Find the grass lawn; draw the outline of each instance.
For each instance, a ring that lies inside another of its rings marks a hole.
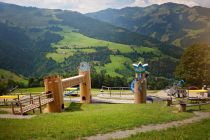
[[[165,107],[163,103],[148,104],[144,105],[128,104],[78,104],[72,103],[67,105],[68,107],[66,111],[62,113],[44,114],[39,115],[31,119],[27,120],[0,119],[0,125],[1,123],[0,132],[0,139],[63,139],[74,139],[80,137],[98,134],[99,133],[103,133],[121,129],[127,129],[143,125],[154,123],[162,123],[174,120],[184,119],[192,116],[192,113],[172,113],[173,108]]]
[[[158,131],[153,131],[145,133],[140,133],[136,135],[134,135],[128,138],[124,139],[125,140],[162,140],[209,140],[210,138],[210,119],[206,120],[204,120],[201,122],[180,127],[168,128],[170,129]]]
[[[17,90],[13,92],[29,93],[34,92],[44,92],[45,90],[45,88],[43,87],[35,87],[31,88],[20,88],[17,92]]]

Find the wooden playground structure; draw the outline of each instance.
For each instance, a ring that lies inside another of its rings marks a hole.
[[[29,98],[23,99],[21,101],[21,98],[16,101],[12,103],[12,108],[13,114],[20,114],[22,115],[27,112],[35,109],[38,108],[40,109],[40,112],[42,112],[42,106],[47,105],[48,112],[62,112],[64,109],[64,102],[63,93],[65,89],[73,86],[80,85],[80,102],[83,103],[91,103],[91,85],[90,68],[88,63],[84,62],[81,62],[79,68],[79,75],[77,76],[72,77],[63,79],[59,76],[58,75],[45,77],[44,79],[45,91],[43,94],[36,96],[30,96]],[[19,107],[14,107],[17,106]]]
[[[27,112],[33,110],[34,113],[34,109],[38,108],[40,109],[40,113],[42,112],[42,108],[41,108],[42,106],[54,101],[53,94],[49,92],[50,93],[46,93],[36,96],[31,96],[31,94],[29,98],[21,99],[17,99],[19,100],[15,102],[15,104],[12,102],[11,101],[12,109],[13,114],[20,114],[22,115]],[[15,105],[19,107],[17,108],[15,108]]]
[[[146,103],[146,101],[147,95],[146,97],[147,91],[147,83],[146,68],[149,65],[147,64],[142,65],[142,63],[140,62],[137,64],[133,64],[135,71],[134,87],[134,102],[135,104],[139,104]]]

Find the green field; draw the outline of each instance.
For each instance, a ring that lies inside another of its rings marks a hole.
[[[44,90],[44,87],[34,87],[32,88],[22,88],[17,91],[13,91],[16,92],[28,93],[33,92],[44,92],[45,88]]]
[[[113,77],[119,76],[117,77],[122,77],[124,76],[116,72],[116,70],[126,70],[127,68],[125,66],[126,63],[128,66],[132,65],[132,63],[131,59],[128,58],[123,56],[117,55],[113,56],[115,55],[111,55],[110,57],[111,61],[112,62],[107,64],[103,67],[97,66],[95,67],[97,72],[98,72],[102,70],[106,70],[107,74]]]
[[[16,74],[7,70],[1,69],[0,70],[0,81],[3,82],[8,82],[8,80],[12,80],[19,83],[24,83],[22,84],[26,85],[28,84],[28,80],[27,80],[22,76]]]
[[[154,48],[142,46],[128,45],[106,41],[89,37],[82,34],[78,32],[78,30],[69,27],[63,26],[59,26],[64,30],[57,32],[53,32],[58,34],[64,38],[56,43],[51,44],[51,46],[56,51],[47,53],[46,57],[54,60],[64,66],[65,66],[65,63],[70,62],[77,63],[74,56],[79,57],[85,61],[89,61],[92,65],[93,69],[98,73],[103,70],[108,75],[112,77],[120,77],[127,76],[127,78],[132,78],[130,71],[132,68],[132,63],[136,63],[140,61],[144,62],[144,58],[150,59],[148,60],[156,61],[161,58],[168,58],[172,61],[176,62],[178,60],[167,55],[162,53],[158,48]],[[102,60],[99,58],[97,58],[101,56]],[[83,57],[83,55],[86,56],[88,57]]]
[[[128,138],[124,139],[125,140],[162,140],[202,140],[209,140],[210,138],[210,119],[206,120],[204,120],[201,122],[184,126],[180,127],[168,128],[170,129],[159,131],[155,131],[144,133],[140,133],[136,135],[134,135]]]
[[[62,32],[58,32],[58,34],[64,37],[64,39],[60,41],[55,44],[52,44],[52,48],[56,48],[56,52],[50,53],[48,53],[46,57],[49,58],[51,58],[58,62],[63,62],[64,60],[64,58],[68,58],[70,56],[74,55],[74,53],[78,51],[90,53],[95,51],[94,47],[95,48],[107,46],[111,51],[118,51],[122,53],[131,53],[135,51],[136,51],[139,53],[143,53],[143,52],[147,53],[149,52],[160,55],[162,53],[156,48],[150,48],[142,46],[138,47],[137,46],[131,47],[131,46],[118,43],[91,38],[74,31],[75,30],[68,27],[62,26],[63,30]]]
[[[173,113],[173,108],[167,108],[164,104],[160,103],[150,104],[145,105],[127,104],[78,104],[72,103],[70,104],[66,104],[67,107],[66,112],[62,113],[44,114],[39,115],[31,119],[27,120],[5,119],[0,119],[0,125],[1,123],[0,132],[0,139],[63,139],[73,139],[85,136],[96,135],[94,134],[110,132],[121,129],[127,129],[141,126],[141,125],[161,123],[168,122],[174,120],[178,120],[190,117],[192,116],[192,113]]]
[[[71,28],[63,27],[63,31],[58,33],[60,35],[64,37],[64,39],[51,46],[54,48],[56,48],[56,52],[52,53],[48,53],[46,57],[49,58],[51,58],[59,63],[64,61],[64,59],[70,57],[68,56],[72,56],[76,51],[86,52],[88,53],[95,52],[95,48],[107,46],[110,50],[115,51],[117,50],[121,52],[122,53],[129,53],[134,51],[129,45],[125,45],[123,44],[117,43],[101,40],[96,39],[88,37],[76,32],[73,32]],[[66,49],[61,49],[61,48],[65,48]],[[91,49],[88,47],[92,47]]]

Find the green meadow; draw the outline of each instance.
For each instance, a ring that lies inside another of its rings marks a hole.
[[[126,69],[125,65],[126,63],[129,67],[132,63],[132,60],[126,57],[119,55],[112,55],[110,56],[111,62],[112,63],[105,64],[105,66],[104,67],[98,66],[95,67],[97,72],[98,72],[102,70],[106,70],[109,75],[113,77],[122,77],[124,76],[116,72],[116,70],[124,70]]]
[[[10,71],[2,69],[0,69],[0,78],[1,82],[8,82],[8,80],[13,80],[15,82],[24,83],[22,84],[27,85],[28,84],[28,80],[23,77],[24,76],[18,75]]]
[[[61,113],[41,114],[33,118],[29,119],[0,119],[0,125],[1,123],[0,132],[0,139],[22,139],[20,140],[29,139],[76,139],[80,137],[89,136],[97,134],[120,130],[130,129],[136,127],[140,127],[141,125],[162,123],[191,117],[193,113],[173,113],[173,109],[165,106],[165,104],[159,103],[141,105],[131,104],[87,104],[69,103],[65,103],[66,108],[65,112]]]
[[[122,53],[129,53],[134,51],[129,45],[125,45],[123,44],[106,41],[92,38],[85,36],[77,32],[72,31],[73,29],[65,27],[63,27],[63,31],[58,33],[60,35],[64,37],[64,39],[60,41],[55,44],[52,44],[52,48],[56,48],[56,52],[50,53],[48,53],[46,57],[49,58],[51,58],[57,62],[63,62],[65,58],[67,58],[70,56],[74,55],[75,52],[79,51],[89,53],[95,52],[95,50],[94,48],[102,47],[106,46],[107,47],[112,51],[119,51]],[[91,46],[91,50],[90,48]]]

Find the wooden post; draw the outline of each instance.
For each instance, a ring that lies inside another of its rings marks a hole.
[[[139,104],[146,103],[146,97],[147,83],[145,78],[145,74],[142,74],[141,80],[138,80],[138,74],[137,72],[135,76],[134,91],[134,102],[135,104]]]
[[[91,81],[90,74],[90,70],[85,71],[81,70],[79,70],[79,75],[84,75],[84,82],[82,83],[80,83],[80,102],[83,103],[91,103]]]
[[[15,114],[13,102],[11,102],[12,107],[12,111],[14,115]]]
[[[30,92],[30,104],[33,104],[33,98]],[[33,108],[33,113],[35,113],[35,110]]]
[[[171,99],[167,99],[166,102],[166,106],[171,106],[172,104],[172,100]]]
[[[4,99],[4,104],[6,107],[6,99]]]
[[[40,113],[42,113],[41,102],[41,100],[40,95],[38,99],[39,99],[39,105]]]
[[[62,112],[64,108],[63,90],[62,82],[60,77],[56,75],[54,76],[47,77],[44,79],[45,89],[45,93],[51,92],[53,94],[54,100],[54,101],[49,103],[47,106],[49,112]]]
[[[140,94],[140,88],[139,90],[140,86],[140,82],[138,80],[138,73],[136,73],[135,76],[134,89],[134,102],[135,104],[139,104],[140,102],[140,96],[141,92]]]
[[[20,102],[19,101],[20,106],[20,110],[22,116],[23,114],[22,103]]]
[[[180,112],[185,112],[186,110],[186,103],[181,103],[179,109]]]
[[[147,92],[146,94],[147,90],[147,81],[145,77],[145,75],[144,73],[142,77],[143,79],[143,80],[141,84],[142,84],[142,91],[140,95],[141,101],[141,103],[146,103],[146,96]]]

